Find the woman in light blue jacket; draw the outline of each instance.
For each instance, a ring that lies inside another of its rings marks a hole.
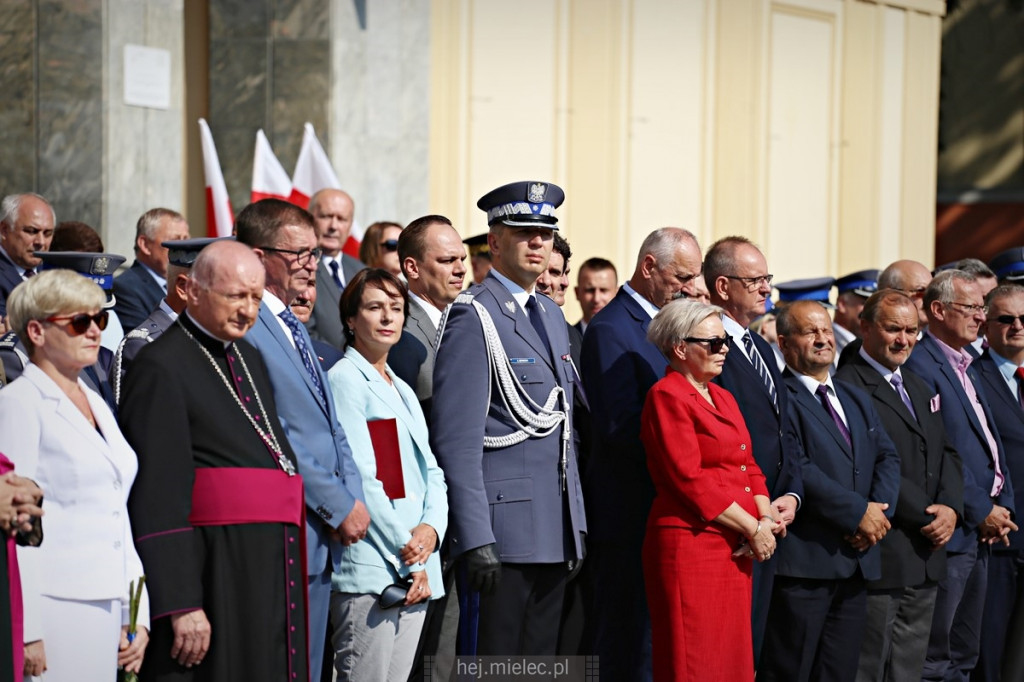
[[[360,472],[371,522],[366,538],[350,546],[332,582],[331,617],[338,680],[406,680],[412,666],[429,599],[443,596],[440,561],[437,551],[446,528],[448,511],[444,477],[429,446],[426,422],[414,391],[387,368],[387,355],[401,335],[409,304],[405,286],[394,276],[382,269],[362,270],[346,287],[340,305],[347,345],[345,356],[327,374],[337,406],[338,418],[346,434]],[[397,604],[389,606],[391,594],[398,594]]]

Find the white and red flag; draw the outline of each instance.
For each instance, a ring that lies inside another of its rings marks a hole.
[[[209,127],[205,119],[199,118],[206,189],[207,233],[209,237],[225,237],[232,235],[233,223],[233,214],[218,156]]]
[[[342,189],[341,185],[327,155],[317,137],[311,123],[307,122],[304,127],[303,139],[292,180],[292,188],[289,201],[304,208],[308,207],[310,198],[320,189]],[[344,252],[358,258],[359,247],[363,234],[363,228],[353,221],[349,237],[343,248]]]
[[[292,183],[286,172],[274,153],[262,129],[257,131],[253,165],[253,171],[250,202],[255,202],[267,198],[275,198],[289,201],[292,190]]]

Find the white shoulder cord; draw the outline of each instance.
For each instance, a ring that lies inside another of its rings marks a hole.
[[[543,438],[554,432],[561,425],[562,434],[560,472],[562,487],[566,487],[566,474],[569,442],[571,438],[571,422],[568,417],[569,407],[564,389],[558,384],[552,389],[544,405],[538,405],[522,387],[511,366],[489,312],[469,294],[460,294],[455,303],[472,303],[478,314],[488,352],[488,398],[486,405],[490,404],[493,377],[497,379],[501,399],[513,419],[516,430],[504,436],[484,436],[483,445],[485,449],[505,448],[521,443],[529,438]],[[438,347],[444,331],[448,313],[447,309],[438,331]],[[561,409],[555,409],[560,402]]]
[[[142,338],[148,339],[150,335],[148,329],[134,329],[123,337],[117,348],[115,355],[112,373],[114,384],[114,391],[115,405],[120,405],[120,398],[122,378],[121,373],[123,361],[123,352],[127,339]]]

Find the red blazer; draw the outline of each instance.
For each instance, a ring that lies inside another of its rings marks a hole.
[[[648,393],[642,415],[641,437],[646,450],[647,464],[657,492],[647,525],[683,527],[720,533],[734,532],[711,522],[734,501],[753,515],[758,516],[753,495],[768,495],[764,475],[754,461],[750,437],[736,401],[729,392],[714,384],[708,384],[715,406],[707,402],[685,376],[669,368],[665,376]]]

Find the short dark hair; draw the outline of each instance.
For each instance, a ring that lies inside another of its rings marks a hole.
[[[398,223],[390,221],[379,221],[373,223],[366,228],[360,244],[359,253],[359,259],[365,264],[370,267],[379,267],[381,261],[384,255],[382,250],[380,241],[385,229],[396,226],[399,230],[403,230],[402,225]]]
[[[402,231],[398,240],[398,255],[401,264],[407,257],[411,257],[418,261],[422,261],[426,251],[426,232],[432,225],[441,224],[452,226],[451,222],[447,217],[440,215],[427,215],[411,221]]]
[[[1024,294],[1024,285],[1018,284],[1004,284],[996,287],[987,294],[985,300],[986,305],[991,306],[993,301],[1007,297]]]
[[[563,272],[568,270],[569,263],[571,256],[571,248],[567,240],[560,235],[558,231],[553,231],[553,251],[557,252],[562,256],[564,261],[563,268]]]
[[[885,289],[874,292],[865,302],[863,308],[858,317],[862,320],[870,322],[877,321],[880,307],[884,304],[891,305],[902,305],[910,308],[914,310],[916,320],[916,304],[912,299],[900,290],[892,289]]]
[[[56,225],[49,250],[55,252],[74,251],[92,253],[101,253],[105,252],[103,241],[94,228],[83,222],[75,221],[65,221]]]
[[[583,262],[578,271],[578,275],[582,273],[585,270],[599,271],[611,269],[615,274],[617,280],[617,270],[615,266],[610,260],[599,257],[592,257]]]
[[[406,285],[397,277],[386,270],[379,268],[364,268],[355,275],[345,287],[339,302],[339,313],[345,337],[346,346],[350,346],[354,340],[354,333],[345,322],[348,318],[353,317],[358,313],[360,303],[365,289],[370,286],[380,289],[391,296],[389,289],[397,291],[403,301],[404,306],[403,310],[404,316],[403,327],[409,316],[409,299]]]
[[[307,211],[298,206],[279,199],[269,198],[248,204],[235,218],[236,240],[253,248],[272,246],[276,244],[279,231],[283,226],[293,224],[315,230],[314,217]]]

